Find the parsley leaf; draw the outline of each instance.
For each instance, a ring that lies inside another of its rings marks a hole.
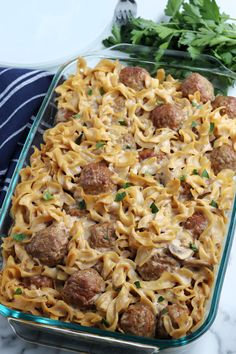
[[[110,324],[106,319],[102,319],[101,322],[104,326],[109,327],[110,325]]]
[[[192,174],[195,175],[199,175],[198,171],[196,170],[198,169],[193,169]]]
[[[202,177],[207,178],[209,179],[209,175],[206,169],[204,169],[201,175]]]
[[[96,149],[99,149],[103,147],[106,143],[101,141],[99,142],[97,142],[96,145]]]
[[[135,281],[134,283],[136,287],[136,288],[140,289],[141,287],[140,281]]]
[[[102,97],[105,93],[105,92],[102,86],[99,90],[99,91]]]
[[[192,121],[191,126],[191,128],[193,128],[197,126],[197,122],[196,121]]]
[[[131,146],[127,145],[126,144],[125,148],[130,150],[131,148]]]
[[[122,187],[125,189],[130,187],[134,184],[127,182],[125,183],[124,183]]]
[[[158,298],[158,302],[161,302],[165,300],[166,299],[162,296],[159,296]]]
[[[191,243],[189,245],[190,249],[191,249],[195,252],[199,251],[198,250],[197,246],[195,244]]]
[[[15,293],[14,291],[14,295],[18,295],[22,294],[22,289],[20,288],[16,288]]]
[[[54,198],[53,194],[52,194],[47,190],[46,190],[43,195],[43,199],[46,201],[48,201]]]
[[[23,241],[26,237],[26,235],[22,233],[15,233],[17,234],[12,234],[12,238],[16,241],[19,242]]]
[[[74,119],[78,119],[81,118],[81,114],[79,113],[78,113],[74,115],[73,116]]]
[[[93,93],[93,92],[91,88],[90,87],[87,91],[87,93],[90,97]]]
[[[186,175],[181,175],[180,177],[180,181],[183,182],[186,180]]]
[[[79,209],[82,210],[86,209],[86,204],[84,200],[82,200],[78,202]]]
[[[126,121],[122,120],[124,121],[119,121],[119,124],[122,126],[127,126],[128,125]]]
[[[161,310],[161,315],[164,315],[168,313],[168,309],[166,308],[165,308]]]
[[[165,15],[168,16],[175,17],[175,16],[178,12],[183,2],[183,0],[169,0],[166,6],[165,11]]]
[[[122,201],[125,197],[126,196],[126,192],[120,192],[122,193],[117,193],[115,197],[115,201],[118,202]]]
[[[153,202],[150,206],[151,212],[154,214],[158,212],[159,210],[155,203]]]
[[[215,208],[218,208],[218,205],[216,201],[214,200],[213,199],[210,203],[210,207],[211,206]]]
[[[213,133],[215,125],[213,122],[210,122],[209,134]]]

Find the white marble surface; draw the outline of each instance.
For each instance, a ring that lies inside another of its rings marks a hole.
[[[221,296],[220,304],[217,317],[211,329],[196,342],[188,347],[187,354],[236,354],[236,239],[235,239],[232,250]],[[42,354],[46,353],[51,354],[65,354],[70,352],[40,346],[27,343],[16,337],[5,318],[0,317],[0,354]],[[138,15],[148,18],[158,18],[155,14],[162,13],[166,2],[166,0],[158,0],[158,7],[156,0],[137,0],[138,4]],[[233,0],[216,0],[221,5],[221,9],[230,14],[232,17],[236,18],[236,8]],[[183,351],[180,347],[179,354]],[[166,351],[166,354],[170,353],[170,351]],[[115,0],[111,0],[115,3]]]

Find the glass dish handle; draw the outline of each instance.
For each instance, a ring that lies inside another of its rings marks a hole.
[[[61,349],[71,350],[78,353],[85,354],[102,354],[106,353],[113,354],[121,354],[125,351],[130,354],[154,354],[159,352],[160,348],[134,342],[130,342],[112,338],[110,337],[101,337],[98,335],[65,329],[23,320],[9,317],[8,321],[14,332],[22,339],[29,342]]]

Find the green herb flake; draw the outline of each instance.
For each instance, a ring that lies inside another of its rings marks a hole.
[[[82,200],[78,202],[79,209],[81,210],[85,210],[86,208],[86,204],[84,200]]]
[[[20,288],[16,288],[15,293],[14,291],[14,295],[21,295],[22,293],[22,289]]]
[[[54,195],[53,197],[53,193],[52,195],[48,190],[46,190],[43,195],[43,199],[46,201],[48,201],[52,199],[53,199]]]
[[[93,92],[91,88],[90,87],[87,91],[87,93],[90,97],[93,93]]]
[[[165,308],[161,310],[161,315],[164,315],[168,313],[168,309],[166,308]]]
[[[207,178],[209,179],[209,175],[206,169],[204,169],[201,175],[202,177]]]
[[[212,122],[210,122],[209,134],[213,133],[215,126],[216,125]]]
[[[76,144],[79,145],[81,144],[83,136],[83,132],[82,132],[75,141]]]
[[[198,170],[197,169],[193,169],[192,174],[195,175],[199,175]]]
[[[122,126],[127,126],[128,125],[126,121],[122,120],[124,121],[119,121],[119,124]]]
[[[106,319],[102,319],[101,322],[104,326],[109,327],[110,325],[110,324]]]
[[[191,126],[191,128],[193,128],[197,126],[197,122],[196,121],[192,121]]]
[[[182,182],[186,181],[186,175],[181,175],[180,178],[181,183]]]
[[[126,192],[120,192],[122,193],[117,193],[115,197],[115,201],[118,202],[122,201],[125,197],[126,196]]]
[[[158,212],[159,210],[155,203],[153,202],[150,206],[151,212],[154,214]]]
[[[193,101],[192,102],[192,106],[197,108],[198,109],[199,109],[203,106]]]
[[[210,207],[211,206],[215,208],[218,208],[218,203],[214,200],[213,199],[210,203]]]
[[[99,149],[103,147],[106,143],[102,141],[96,143],[96,148]]]
[[[127,149],[131,149],[131,146],[127,145],[124,147]]]
[[[140,281],[135,281],[134,284],[136,287],[136,288],[140,289],[141,287]]]
[[[22,233],[14,233],[16,234],[12,234],[12,238],[16,241],[19,242],[23,241],[26,237],[26,235]]]
[[[123,188],[125,189],[130,187],[134,184],[127,182],[123,184],[122,187]]]
[[[158,300],[159,303],[164,301],[166,299],[162,296],[160,296],[159,295]]]
[[[76,119],[80,119],[81,118],[81,114],[79,113],[76,114],[72,116],[74,117],[72,118]]]
[[[197,246],[195,244],[191,243],[190,242],[189,246],[192,251],[197,252],[198,250]]]
[[[102,86],[99,90],[99,91],[102,97],[105,93],[105,92]]]

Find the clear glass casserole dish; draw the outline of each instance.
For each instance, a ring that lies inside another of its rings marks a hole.
[[[106,352],[119,353],[125,349],[130,353],[156,353],[167,348],[172,352],[179,351],[178,347],[182,347],[194,341],[207,331],[215,319],[221,291],[235,229],[236,200],[234,200],[232,210],[229,216],[228,230],[224,240],[220,263],[216,270],[215,281],[205,314],[204,322],[194,333],[178,339],[154,339],[132,336],[114,332],[104,331],[99,329],[81,326],[77,324],[53,320],[17,311],[0,304],[0,314],[8,318],[9,322],[19,336],[28,341],[85,353],[101,353]],[[8,234],[12,224],[12,220],[10,215],[11,199],[19,179],[19,171],[29,163],[29,158],[32,153],[32,146],[38,146],[42,141],[42,132],[54,125],[54,118],[56,113],[55,96],[55,88],[76,69],[76,60],[62,66],[55,76],[27,138],[1,210],[0,221],[0,235]],[[125,65],[135,65],[144,66],[151,72],[157,69],[157,65],[152,59],[153,54],[150,49],[138,46],[125,45],[127,55],[116,50],[124,49],[124,44],[111,49],[82,55],[86,59],[88,66],[92,67],[96,65],[100,59],[105,58],[113,60],[118,59]],[[201,56],[201,64],[193,62],[187,55],[176,52],[167,51],[161,61],[159,65],[168,69],[176,68],[190,72],[186,64],[181,65],[181,56],[187,58],[191,66],[195,66],[196,70],[200,72],[206,71],[214,73],[215,82],[221,83],[222,79],[233,73],[219,67],[217,62],[206,56]],[[222,83],[221,89],[226,90]]]

